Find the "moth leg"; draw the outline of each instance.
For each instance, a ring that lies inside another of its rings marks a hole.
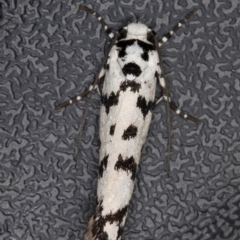
[[[77,102],[79,101],[88,95],[88,94],[96,89],[97,89],[100,94],[100,92],[98,88],[98,84],[100,79],[104,76],[105,72],[105,70],[103,67],[102,70],[101,70],[99,75],[96,79],[92,85],[90,85],[89,89],[79,95],[74,97],[69,100],[59,104],[56,106],[55,107],[56,110],[67,106]]]
[[[176,103],[171,100],[170,95],[169,98],[169,104],[171,109],[178,115],[182,118],[190,120],[199,125],[201,122],[200,120],[188,114],[184,111],[177,107]],[[160,85],[162,89],[163,95],[156,103],[156,104],[163,100],[163,99],[167,101],[166,87],[166,83],[164,78],[163,75],[159,75],[158,78]]]
[[[101,93],[98,86],[96,88],[99,95],[101,96]]]
[[[155,103],[155,105],[156,105],[161,102],[164,98],[163,95],[162,97],[158,99]]]
[[[80,9],[89,13],[96,17],[100,23],[101,23],[104,28],[105,31],[111,40],[112,38],[113,40],[114,34],[112,31],[107,25],[103,19],[100,15],[100,14],[93,10],[93,9],[86,7],[88,6],[81,5],[79,6],[75,6],[78,7]]]
[[[188,114],[184,111],[178,108],[175,102],[171,101],[171,98],[170,100],[170,108],[178,115],[182,118],[187,119],[199,125],[201,124],[201,121],[198,119],[189,114]]]
[[[159,47],[161,47],[163,43],[167,42],[179,28],[181,28],[186,22],[197,10],[195,7],[194,9],[178,22],[173,28],[160,39],[158,41]]]

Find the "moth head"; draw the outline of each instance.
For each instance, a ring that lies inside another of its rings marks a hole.
[[[130,24],[126,27],[126,29],[128,34],[131,35],[142,36],[146,36],[148,32],[148,28],[145,24],[139,23],[132,23]]]

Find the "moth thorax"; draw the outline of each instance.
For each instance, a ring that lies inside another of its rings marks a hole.
[[[127,26],[127,31],[129,35],[133,35],[140,36],[138,35],[145,36],[146,36],[148,31],[148,27],[145,25],[141,23],[132,23]]]

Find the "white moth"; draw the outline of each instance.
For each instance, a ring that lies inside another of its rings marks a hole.
[[[198,124],[199,120],[183,112],[177,108],[175,103],[170,100],[166,83],[162,69],[162,64],[159,52],[159,47],[169,39],[177,29],[181,27],[193,14],[196,10],[194,9],[179,22],[170,32],[166,34],[159,41],[155,32],[142,23],[132,23],[125,27],[119,30],[117,34],[112,33],[98,13],[84,6],[80,6],[80,9],[84,10],[96,16],[103,26],[108,35],[112,40],[110,49],[104,61],[98,76],[89,90],[78,96],[55,107],[60,108],[80,100],[86,95],[96,89],[101,78],[105,78],[101,94],[100,127],[100,139],[101,143],[99,163],[99,174],[97,194],[98,201],[96,211],[89,222],[87,231],[84,236],[84,240],[120,240],[127,215],[129,202],[133,191],[135,178],[143,145],[145,141],[151,120],[153,107],[163,99],[167,100],[169,108],[173,109],[175,113]],[[155,95],[157,80],[162,88],[162,97],[157,101],[155,101]]]

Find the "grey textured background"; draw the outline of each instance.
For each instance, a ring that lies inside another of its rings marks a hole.
[[[58,111],[54,111],[54,105],[78,94],[89,86],[98,70],[107,48],[108,39],[97,20],[73,6],[75,4],[86,4],[99,12],[111,28],[115,30],[133,21],[140,20],[157,31],[159,37],[169,30],[194,7],[198,8],[197,12],[175,36],[161,48],[167,78],[172,98],[184,109],[203,121],[199,127],[173,114],[173,146],[170,178],[166,176],[165,167],[167,143],[166,106],[163,102],[155,109],[148,137],[142,153],[141,162],[124,232],[123,239],[156,240],[208,240],[217,239],[240,240],[240,145],[239,141],[240,71],[239,49],[240,1],[209,0],[139,1],[127,0],[113,1],[97,0],[90,4],[85,1],[29,0],[1,0],[2,6],[0,25],[0,170],[0,239],[9,240],[69,240],[81,239],[89,219],[95,210],[99,143],[98,137],[99,97],[97,93],[93,95],[82,141],[82,149],[77,167],[75,166],[76,146],[79,125],[86,101],[74,105]]]

